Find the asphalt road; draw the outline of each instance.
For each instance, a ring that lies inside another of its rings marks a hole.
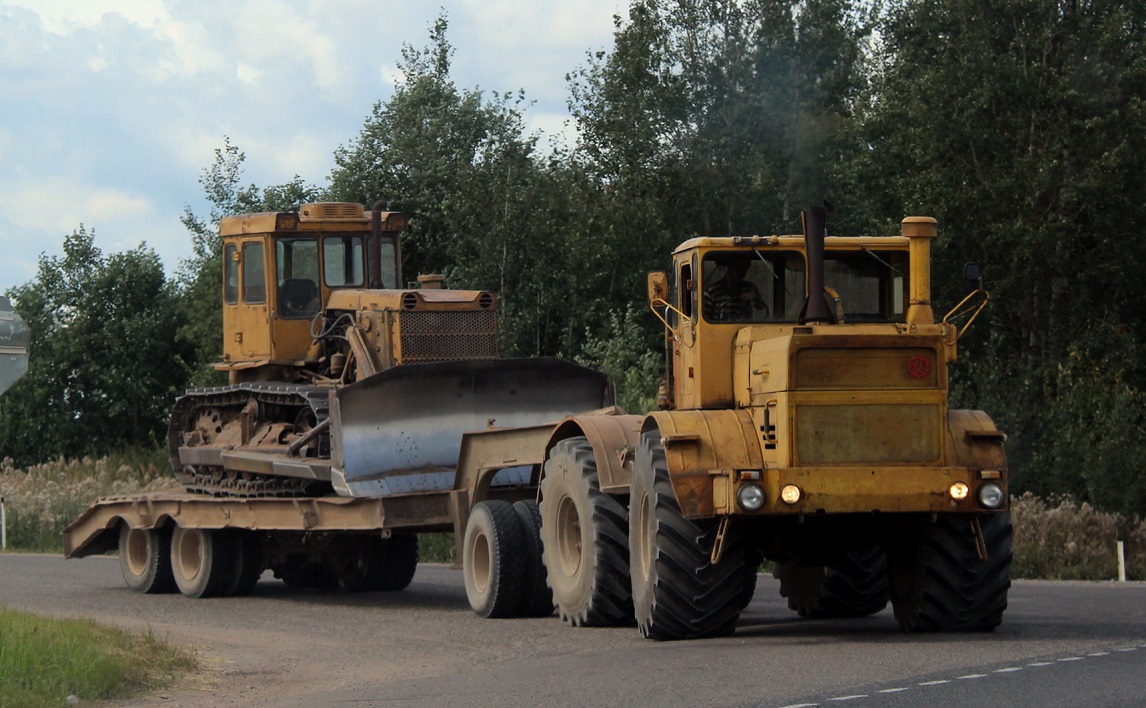
[[[350,594],[324,591],[290,591],[267,574],[250,597],[191,601],[179,595],[140,596],[124,587],[116,559],[103,557],[68,561],[53,556],[0,554],[0,606],[43,614],[86,617],[132,629],[147,629],[198,652],[206,670],[172,690],[138,699],[129,705],[202,706],[375,706],[813,706],[1146,706],[1146,583],[1015,582],[1003,624],[990,634],[910,635],[900,632],[889,609],[865,620],[803,621],[788,610],[772,579],[765,575],[734,636],[723,639],[661,644],[641,639],[635,628],[573,629],[554,618],[485,621],[468,610],[460,571],[433,565],[421,566],[410,588],[401,593]]]

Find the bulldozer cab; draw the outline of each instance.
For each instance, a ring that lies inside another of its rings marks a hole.
[[[385,211],[365,211],[360,204],[322,203],[303,205],[298,213],[259,213],[224,218],[220,223],[223,251],[224,362],[218,368],[232,370],[273,365],[298,366],[306,360],[312,344],[312,321],[325,307],[330,295],[337,290],[393,289],[401,286],[399,233],[407,227],[405,214]]]

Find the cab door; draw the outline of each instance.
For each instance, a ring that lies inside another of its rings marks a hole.
[[[229,362],[266,360],[271,355],[271,341],[265,246],[263,240],[245,240],[228,244],[224,248],[224,359]]]

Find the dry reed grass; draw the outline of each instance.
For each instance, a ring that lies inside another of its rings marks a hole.
[[[174,491],[180,488],[171,474],[170,469],[162,455],[147,450],[94,460],[87,458],[69,461],[59,460],[18,470],[9,459],[0,460],[0,494],[5,501],[8,548],[29,551],[62,552],[61,531],[97,498],[145,492]]]

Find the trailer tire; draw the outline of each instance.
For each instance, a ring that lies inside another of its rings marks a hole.
[[[540,504],[543,557],[553,601],[562,620],[573,626],[609,626],[630,625],[634,618],[629,574],[628,513],[625,504],[600,490],[593,450],[585,437],[579,436],[560,440],[550,452],[544,466]]]
[[[838,562],[828,566],[806,566],[785,562],[776,564],[772,575],[780,581],[780,595],[788,599],[788,607],[804,618],[841,618],[869,616],[882,610],[888,605],[889,593],[886,555],[880,546],[869,549],[844,553]]]
[[[185,596],[196,598],[213,597],[223,595],[231,585],[235,571],[234,553],[222,530],[187,528],[177,526],[172,533],[171,550],[171,564],[176,585]]]
[[[378,590],[384,573],[385,555],[384,540],[380,537],[352,537],[347,539],[345,552],[348,557],[348,564],[338,575],[338,584],[348,592],[362,592]]]
[[[992,631],[999,625],[1007,605],[1007,595],[1011,579],[1012,549],[1012,528],[1009,512],[977,516],[988,553],[988,560],[979,560],[973,528],[974,517],[966,515],[942,515],[933,523],[924,522],[908,536],[913,540],[892,545],[888,549],[891,598],[896,618],[905,631]]]
[[[250,595],[265,569],[263,554],[262,539],[257,532],[246,530],[232,530],[229,541],[234,549],[235,561],[235,568],[231,582],[225,594],[229,596],[245,596]]]
[[[381,563],[375,566],[379,572],[379,576],[369,578],[368,589],[389,592],[401,591],[408,587],[414,577],[419,560],[419,546],[417,534],[412,533],[395,533],[388,539],[381,539]]]
[[[538,502],[531,500],[523,500],[514,503],[513,507],[521,522],[525,544],[524,567],[524,590],[519,615],[527,617],[547,617],[553,614],[554,608],[552,593],[547,582],[547,576],[542,554],[541,525],[541,517]]]
[[[658,430],[642,432],[633,468],[631,493],[630,534],[632,589],[637,624],[644,637],[659,640],[674,640],[724,636],[733,633],[742,608],[746,587],[745,541],[733,526],[728,529],[720,562],[714,565],[710,558],[720,522],[713,519],[690,520],[684,517],[673,489]]]
[[[291,566],[276,570],[276,574],[289,589],[296,590],[322,590],[336,588],[338,584],[338,579],[331,570],[323,563],[308,562]]]
[[[143,529],[132,529],[124,522],[120,524],[118,547],[120,566],[123,577],[128,587],[140,593],[153,594],[174,592],[176,588],[170,561],[171,543],[171,530],[163,528]]]
[[[465,532],[463,548],[463,572],[467,597],[474,612],[485,618],[505,618],[517,616],[520,611],[524,586],[523,582],[525,571],[520,561],[525,548],[523,525],[510,503],[503,500],[485,500],[475,505],[470,513]]]

